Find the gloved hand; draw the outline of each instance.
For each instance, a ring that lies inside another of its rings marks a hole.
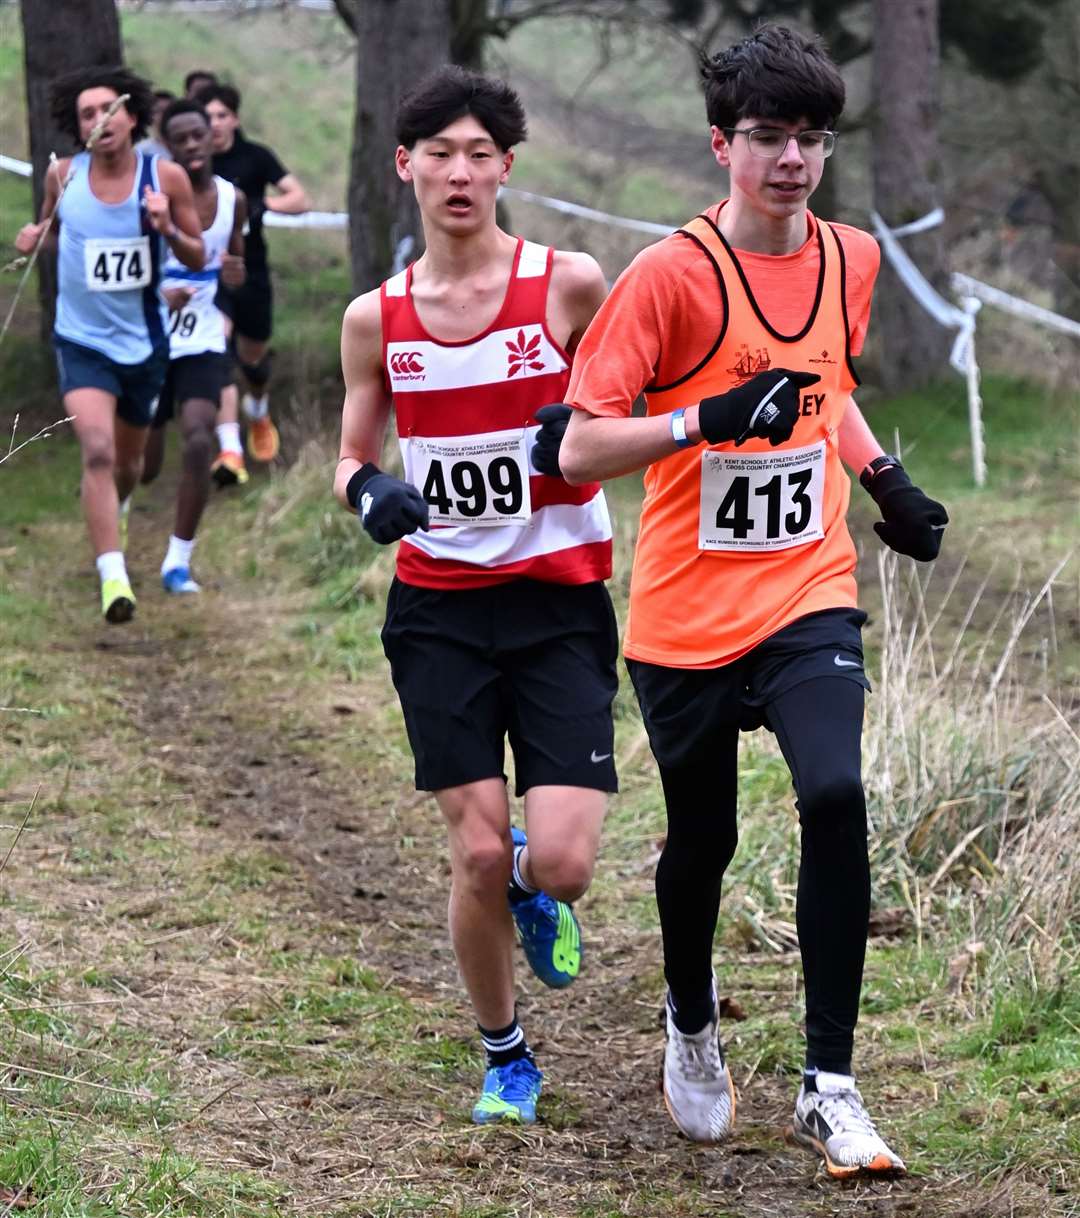
[[[532,464],[540,473],[555,477],[562,477],[558,459],[559,450],[572,414],[572,408],[563,404],[550,404],[542,407],[536,411],[535,419],[541,424],[532,453]]]
[[[759,373],[747,382],[725,393],[704,399],[699,406],[698,424],[706,441],[716,443],[734,440],[737,447],[750,437],[768,439],[773,447],[791,438],[798,416],[802,390],[820,381],[819,375],[779,368]]]
[[[889,465],[875,474],[868,487],[869,492],[881,510],[883,520],[874,524],[874,529],[884,543],[897,553],[925,562],[935,559],[940,551],[942,536],[949,519],[943,505],[931,499],[918,487],[913,484],[901,465]]]
[[[415,487],[394,476],[384,473],[369,463],[354,475],[347,490],[347,497],[358,514],[365,529],[376,543],[385,545],[395,542],[419,529],[427,530],[429,526],[429,505]]]

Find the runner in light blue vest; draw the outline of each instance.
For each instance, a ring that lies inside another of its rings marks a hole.
[[[82,504],[102,586],[102,611],[108,622],[125,622],[133,616],[135,603],[122,551],[120,503],[127,500],[139,477],[147,434],[168,363],[166,312],[157,287],[164,242],[182,264],[198,271],[204,263],[204,248],[190,183],[181,167],[136,152],[132,142],[144,136],[155,100],[147,82],[122,66],[83,68],[53,82],[52,109],[56,124],[86,150],[49,166],[40,221],[23,227],[14,242],[21,253],[30,253],[43,235],[59,230],[59,284],[54,339],[65,412],[72,417],[82,456]],[[123,94],[128,99],[110,115],[110,109]]]

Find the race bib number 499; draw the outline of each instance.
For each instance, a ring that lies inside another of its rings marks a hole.
[[[411,436],[408,444],[406,476],[429,504],[431,523],[475,526],[526,525],[531,515],[531,502],[528,459],[524,434],[522,429],[475,436],[432,438]]]
[[[87,239],[84,244],[85,274],[87,289],[97,292],[112,292],[144,288],[151,283],[152,269],[149,240],[146,235],[136,237],[122,238]]]
[[[821,539],[826,443],[822,441],[812,446],[769,453],[749,453],[705,451],[702,455],[698,548],[708,551],[777,551]]]

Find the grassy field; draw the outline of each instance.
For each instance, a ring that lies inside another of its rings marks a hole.
[[[392,563],[329,498],[340,387],[335,343],[349,283],[339,235],[273,233],[279,309],[277,402],[288,459],[236,494],[214,496],[195,557],[206,592],[197,602],[165,599],[155,575],[170,527],[175,452],[162,483],[137,496],[129,545],[140,616],[125,630],[101,627],[77,501],[78,453],[63,429],[0,465],[0,1217],[27,1199],[42,1218],[389,1218],[421,1214],[439,1218],[825,1218],[1039,1218],[1080,1214],[1080,910],[1078,702],[1080,607],[1076,559],[1077,396],[989,370],[984,382],[990,485],[972,487],[962,384],[899,399],[863,398],[882,439],[897,435],[914,478],[947,504],[954,522],[932,573],[885,556],[871,529],[873,506],[856,487],[852,507],[872,681],[864,755],[876,886],[857,1065],[869,1104],[913,1168],[905,1182],[836,1188],[782,1138],[800,1068],[802,994],[793,930],[798,837],[789,776],[767,733],[743,737],[741,847],[727,879],[716,956],[720,992],[735,1004],[723,1028],[740,1094],[738,1135],[723,1149],[694,1147],[676,1136],[658,1095],[663,983],[651,878],[665,829],[661,796],[630,688],[617,698],[617,755],[623,790],[610,810],[595,886],[581,903],[587,969],[568,994],[550,994],[525,977],[521,1011],[547,1076],[541,1123],[533,1130],[476,1130],[466,1119],[482,1066],[444,930],[448,865],[436,815],[412,789],[409,750],[377,637]],[[323,207],[340,199],[350,73],[334,23],[304,18],[169,19],[125,12],[125,40],[136,65],[173,76],[208,61],[225,37],[265,137],[314,184]],[[582,162],[559,144],[567,99],[588,73],[590,104],[685,138],[682,95],[660,95],[658,53],[616,41],[608,63],[580,40],[547,71],[538,26],[528,26],[503,50],[538,107],[520,185],[569,193]],[[60,413],[31,300],[0,353],[0,430]],[[665,166],[632,164],[624,178],[603,181],[618,148],[588,162],[589,202],[663,219],[702,188]],[[641,488],[632,477],[609,488],[618,544],[613,594],[622,615]],[[617,269],[626,248],[522,207],[531,234],[595,249]],[[9,241],[29,204],[26,182],[0,174],[0,242]],[[335,120],[299,139],[293,105],[301,95]],[[0,99],[17,98],[19,62],[0,38]],[[990,320],[993,351],[1015,352],[1015,337]],[[0,111],[0,140],[17,138],[16,104]],[[272,54],[290,88],[259,71]],[[614,123],[612,139],[632,148],[635,131]],[[0,34],[14,30],[11,6],[0,9]],[[541,79],[562,99],[545,111]]]

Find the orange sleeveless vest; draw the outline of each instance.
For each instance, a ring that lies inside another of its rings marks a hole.
[[[710,668],[731,662],[795,619],[821,609],[856,606],[855,551],[844,520],[851,486],[838,454],[838,429],[857,377],[851,364],[843,249],[833,229],[825,222],[815,224],[821,257],[817,291],[807,322],[799,334],[782,335],[771,326],[755,300],[735,252],[711,220],[701,215],[680,230],[712,261],[726,306],[724,327],[707,358],[676,382],[645,390],[648,415],[664,414],[728,390],[771,367],[818,373],[820,382],[803,391],[799,416],[791,439],[774,448],[765,440],[692,446],[651,464],[644,476],[645,493],[632,575],[625,649],[627,657],[670,667]]]

